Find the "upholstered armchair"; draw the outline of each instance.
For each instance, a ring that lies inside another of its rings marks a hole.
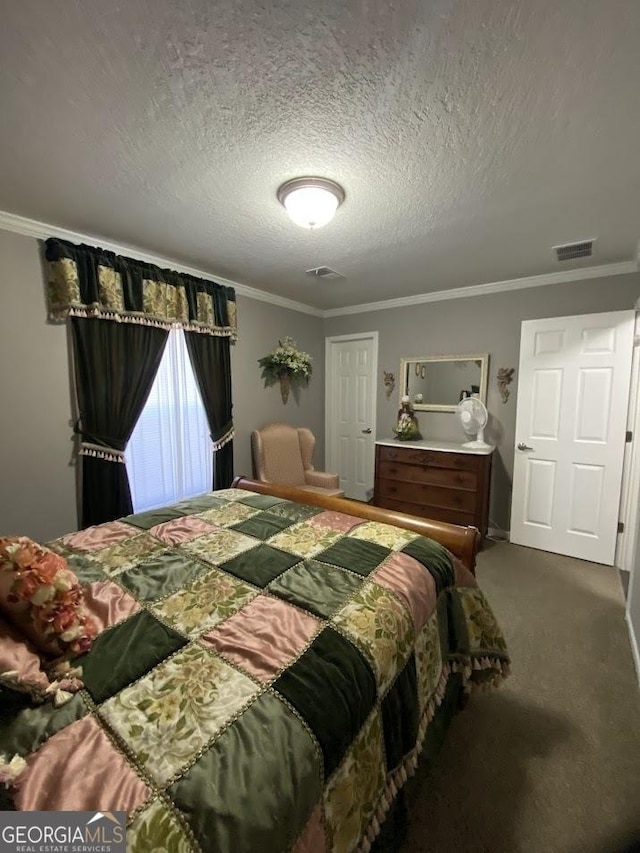
[[[339,475],[314,470],[312,459],[316,438],[308,428],[296,428],[286,423],[270,423],[257,430],[253,431],[251,437],[253,465],[253,475],[257,480],[285,485],[338,497],[345,493],[339,488]]]

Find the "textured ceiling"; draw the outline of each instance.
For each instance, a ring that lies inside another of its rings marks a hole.
[[[640,235],[640,4],[637,0],[342,0],[120,0],[9,0],[2,4],[1,57],[0,209],[149,250],[251,286],[326,309],[633,258]],[[348,195],[332,223],[315,233],[292,225],[275,198],[281,182],[308,173],[339,180]],[[551,245],[596,236],[592,259],[558,265]],[[347,276],[335,282],[313,281],[303,270],[325,264]]]

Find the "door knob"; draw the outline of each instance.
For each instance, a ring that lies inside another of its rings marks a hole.
[[[521,451],[531,451],[534,449],[525,443],[523,442],[519,442],[517,446],[517,449]]]
[[[364,434],[371,434],[372,430],[371,428],[365,428],[367,429],[363,429],[362,432]]]

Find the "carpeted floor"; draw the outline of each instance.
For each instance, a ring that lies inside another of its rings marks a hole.
[[[499,691],[473,696],[467,708],[455,717],[445,743],[429,773],[419,772],[408,791],[411,818],[402,853],[593,853],[620,853],[633,840],[640,840],[640,692],[630,650],[621,585],[616,569],[504,543],[489,543],[478,559],[477,576],[504,630],[512,659],[512,674]]]

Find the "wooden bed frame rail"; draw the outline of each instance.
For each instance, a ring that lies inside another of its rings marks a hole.
[[[475,574],[475,559],[480,540],[478,528],[471,526],[463,526],[422,518],[393,510],[385,509],[350,499],[326,496],[319,493],[297,488],[258,481],[238,475],[233,481],[232,487],[269,495],[359,517],[368,520],[394,525],[433,539],[441,544],[462,561],[465,567]]]

